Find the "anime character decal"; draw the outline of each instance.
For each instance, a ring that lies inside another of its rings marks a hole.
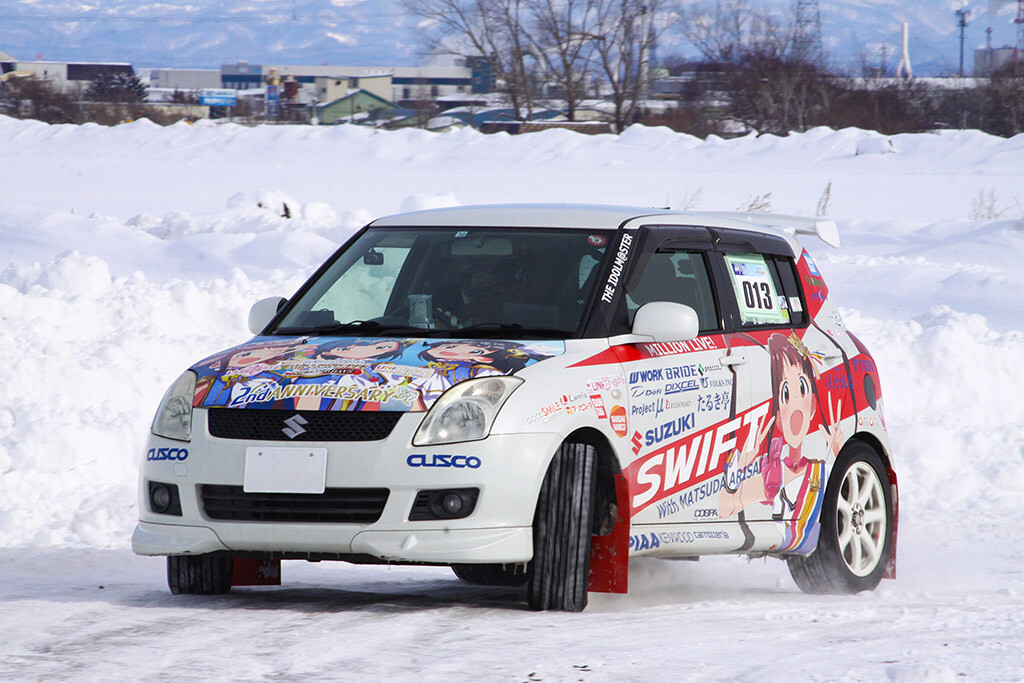
[[[817,543],[818,522],[826,480],[825,462],[805,453],[805,443],[816,413],[823,417],[817,431],[824,437],[827,453],[837,455],[843,441],[839,423],[842,412],[842,399],[833,409],[830,393],[827,397],[829,420],[825,423],[818,388],[818,372],[812,355],[797,335],[772,334],[768,341],[772,388],[771,417],[749,439],[743,452],[734,450],[725,465],[725,489],[719,497],[719,515],[724,518],[733,516],[752,505],[771,506],[771,519],[785,523],[783,539],[775,551],[799,553],[811,552]],[[752,476],[740,478],[729,475],[738,471],[754,472]],[[762,445],[770,435],[767,449],[762,451]]]
[[[202,360],[191,368],[198,376],[193,402],[193,406],[212,405],[220,405],[229,398],[236,385],[252,382],[259,382],[264,379],[263,375],[286,359],[294,360],[296,355],[302,356],[312,349],[303,349],[303,341],[294,339],[283,340],[276,339],[246,344],[220,353]]]
[[[375,410],[403,411],[427,409],[443,392],[456,383],[476,377],[511,374],[535,362],[564,353],[564,342],[519,342],[488,340],[443,340],[371,338],[290,339],[286,340],[261,338],[204,360],[191,368],[199,375],[193,405],[205,407],[346,411]]]
[[[417,358],[426,363],[426,367],[433,371],[418,387],[424,405],[432,404],[449,386],[468,379],[485,376],[511,374],[531,363],[544,357],[544,347],[525,346],[502,341],[484,340],[447,340],[425,343]]]

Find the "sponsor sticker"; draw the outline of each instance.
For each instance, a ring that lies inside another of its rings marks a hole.
[[[460,469],[464,468],[477,469],[482,465],[481,460],[476,456],[441,454],[425,455],[427,454],[410,454],[407,459],[407,465],[414,468],[425,467],[456,468]]]
[[[688,432],[680,439],[659,445],[657,449],[633,462],[625,472],[632,491],[631,510],[634,515],[649,506],[710,479],[721,476],[723,468],[723,456],[735,449],[738,443],[743,443],[750,432],[756,433],[770,411],[771,402],[767,401],[739,414],[735,418],[723,421],[698,432]]]
[[[614,432],[620,437],[625,437],[628,432],[628,422],[626,412],[624,407],[620,405],[614,405],[609,412],[609,422]]]
[[[183,461],[187,459],[189,454],[188,450],[184,448],[158,448],[156,449],[149,449],[147,453],[147,461]]]
[[[633,235],[627,232],[623,232],[621,240],[601,297],[602,302],[607,303],[611,302],[617,288],[626,263],[628,259],[633,239]]]

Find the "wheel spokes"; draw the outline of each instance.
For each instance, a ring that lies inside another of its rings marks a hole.
[[[880,522],[885,521],[885,514],[883,510],[876,508],[872,508],[865,511],[864,520],[865,527]]]
[[[846,472],[836,503],[837,531],[839,550],[849,569],[858,576],[866,576],[876,569],[882,554],[887,521],[884,493],[878,475],[870,465],[861,460],[852,464]]]
[[[852,513],[852,508],[849,502],[841,496],[837,501],[837,510],[843,520],[849,523]]]
[[[865,556],[861,569],[873,569],[879,558],[879,545],[876,539],[869,534],[865,533],[860,536],[860,542]]]
[[[865,472],[861,472],[864,478],[863,487],[859,488],[860,496],[858,500],[859,503],[866,508],[870,507],[870,502],[876,493],[877,479],[873,476],[873,473]]]
[[[853,536],[852,525],[847,524],[843,526],[842,525],[838,539],[840,549],[845,557],[847,554],[847,550]]]
[[[862,549],[859,537],[854,537],[850,546],[850,566],[855,572],[859,572],[862,566]]]
[[[847,496],[845,496],[846,502],[851,505],[859,502],[860,496],[860,484],[858,474],[856,469],[851,469],[847,475]]]

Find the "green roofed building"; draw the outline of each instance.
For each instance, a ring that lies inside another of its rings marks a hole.
[[[365,123],[391,118],[399,109],[395,104],[366,90],[359,89],[350,92],[344,96],[323,104],[316,105],[316,114],[321,124],[330,124],[342,122]]]

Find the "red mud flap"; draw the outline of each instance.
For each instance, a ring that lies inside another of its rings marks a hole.
[[[233,570],[231,582],[231,586],[281,586],[281,560],[267,560],[252,558],[235,558],[233,564]]]
[[[893,530],[891,542],[891,546],[889,558],[883,578],[890,579],[896,579],[897,555],[897,536],[899,512],[899,501],[897,475],[892,469],[888,469],[888,477],[891,490],[892,506],[892,518]]]
[[[616,593],[624,594],[628,592],[629,530],[629,520],[627,516],[629,507],[627,482],[621,474],[615,474],[617,520],[613,529],[608,535],[593,537],[592,542],[588,591],[593,592]]]

